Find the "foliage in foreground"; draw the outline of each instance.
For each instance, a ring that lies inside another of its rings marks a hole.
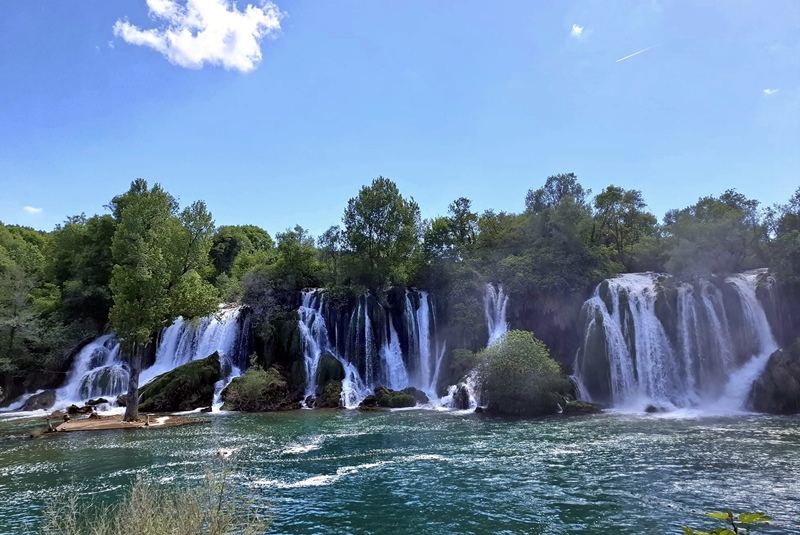
[[[736,535],[742,533],[749,534],[753,525],[758,524],[767,524],[772,518],[760,512],[752,513],[743,513],[735,514],[729,511],[725,513],[721,512],[715,512],[707,513],[707,516],[721,521],[725,523],[726,527],[722,528],[718,528],[711,531],[702,531],[687,527],[682,528],[684,535]]]
[[[40,530],[41,535],[117,535],[123,533],[134,533],[138,535],[195,535],[199,534],[216,535],[238,534],[249,535],[264,533],[270,524],[264,515],[259,515],[247,500],[226,488],[227,477],[224,469],[221,475],[207,474],[203,484],[177,488],[165,488],[140,478],[135,481],[129,495],[119,505],[105,506],[94,503],[81,502],[74,494],[65,503],[48,508],[43,526]]]
[[[491,412],[512,415],[540,415],[553,414],[558,411],[559,394],[568,388],[567,380],[562,374],[559,364],[552,359],[546,346],[529,332],[515,330],[507,332],[500,341],[490,346],[484,351],[485,361],[481,369],[481,398]]]

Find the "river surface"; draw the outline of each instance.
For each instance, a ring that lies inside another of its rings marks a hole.
[[[680,526],[713,527],[700,512],[725,509],[768,512],[776,519],[773,527],[758,533],[800,533],[800,419],[752,415],[714,417],[609,413],[595,416],[530,420],[499,419],[477,414],[410,410],[376,413],[349,411],[300,411],[264,414],[218,414],[205,417],[207,424],[155,430],[59,434],[36,440],[8,440],[0,442],[0,533],[34,533],[47,503],[74,493],[107,501],[119,500],[137,473],[169,485],[185,483],[216,464],[214,452],[221,447],[236,450],[226,462],[234,475],[233,484],[255,493],[255,500],[269,509],[272,520],[271,533],[302,534],[389,533],[393,534],[643,534],[680,533]],[[29,429],[30,421],[0,419],[0,437]]]

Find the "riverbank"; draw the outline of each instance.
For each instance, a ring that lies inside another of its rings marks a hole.
[[[95,431],[108,430],[135,429],[151,429],[182,426],[194,423],[201,423],[201,420],[187,418],[173,415],[161,416],[140,415],[140,419],[135,422],[125,422],[122,415],[111,415],[107,416],[95,415],[96,416],[67,421],[54,428],[54,431],[59,432]]]

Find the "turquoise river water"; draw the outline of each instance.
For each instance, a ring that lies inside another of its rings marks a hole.
[[[749,415],[725,417],[607,414],[586,417],[513,420],[453,412],[410,410],[378,413],[351,411],[300,411],[264,414],[218,414],[205,417],[207,424],[155,430],[60,434],[36,440],[0,440],[0,533],[34,533],[47,503],[75,493],[108,501],[122,497],[132,478],[140,472],[169,486],[195,477],[215,461],[215,451],[221,447],[235,450],[229,461],[234,484],[251,489],[273,518],[270,533],[303,534],[388,533],[393,534],[631,534],[680,533],[680,526],[713,527],[700,512],[727,508],[767,512],[775,518],[774,526],[758,533],[800,533],[800,419]],[[27,431],[31,421],[0,419],[0,436]]]

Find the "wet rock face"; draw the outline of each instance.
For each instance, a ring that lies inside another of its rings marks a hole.
[[[55,390],[47,390],[43,392],[30,397],[21,409],[23,411],[47,410],[55,404],[56,398],[56,394]]]
[[[192,410],[212,405],[215,385],[220,378],[220,365],[218,353],[215,353],[204,359],[192,361],[158,377],[140,389],[140,401],[139,410],[143,412],[172,412]]]
[[[752,409],[761,412],[786,415],[800,413],[800,339],[788,350],[779,350],[772,354],[763,373],[755,382],[750,394],[749,403]]]

